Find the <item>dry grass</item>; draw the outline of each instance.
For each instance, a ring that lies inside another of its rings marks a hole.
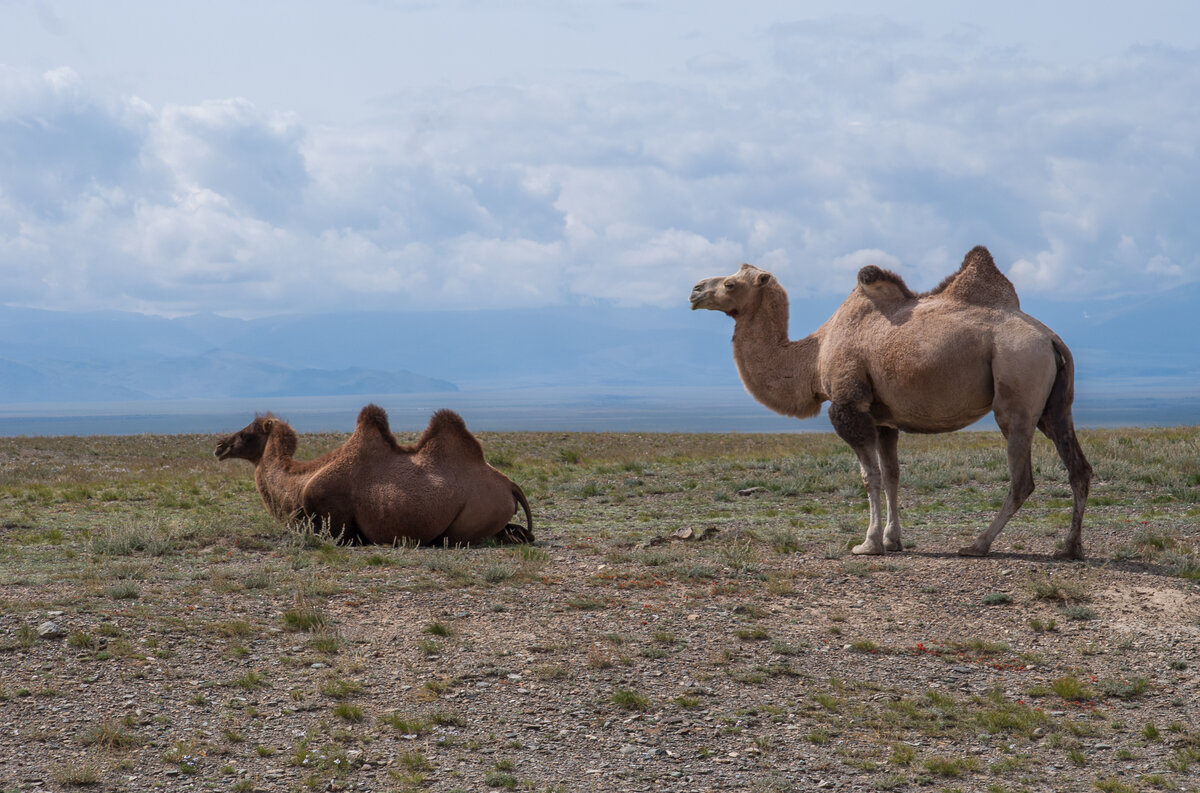
[[[846,547],[860,540],[868,517],[854,458],[837,438],[820,435],[482,434],[488,456],[526,489],[535,512],[539,541],[533,548],[341,548],[311,528],[287,529],[266,518],[246,465],[213,461],[214,437],[0,438],[0,718],[23,733],[1,736],[0,789],[33,779],[68,787],[152,789],[183,779],[218,789],[532,789],[577,789],[582,778],[618,788],[811,789],[823,779],[877,789],[1187,789],[1200,757],[1200,735],[1194,731],[1200,534],[1200,429],[1085,431],[1081,440],[1097,472],[1084,537],[1087,564],[1051,561],[1071,506],[1064,474],[1048,442],[1035,445],[1036,491],[983,561],[948,555],[987,524],[1007,489],[1003,445],[994,433],[904,437],[901,447],[906,552],[881,559],[851,558]],[[317,455],[342,437],[304,436],[301,455]],[[62,623],[62,639],[40,640],[36,628],[48,619]]]

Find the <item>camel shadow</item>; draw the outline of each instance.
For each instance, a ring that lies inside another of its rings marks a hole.
[[[1052,554],[1030,553],[1010,551],[992,551],[985,557],[976,557],[962,556],[953,551],[928,550],[930,551],[906,550],[903,554],[922,558],[952,560],[969,562],[973,560],[1006,560],[1027,562],[1047,567],[1071,567],[1077,565],[1092,569],[1102,568],[1115,571],[1157,576],[1174,579],[1183,582],[1189,579],[1172,573],[1168,566],[1144,560],[1113,557],[1088,557],[1082,560],[1064,559],[1055,558]]]

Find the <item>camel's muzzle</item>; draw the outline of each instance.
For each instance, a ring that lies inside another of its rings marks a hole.
[[[691,309],[695,310],[709,307],[704,304],[712,292],[712,279],[707,279],[696,284],[691,292],[689,299]]]

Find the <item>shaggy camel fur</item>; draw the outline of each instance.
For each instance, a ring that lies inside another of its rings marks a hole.
[[[271,415],[257,417],[249,426],[223,440],[214,452],[218,459],[245,458],[255,465],[255,482],[268,511],[283,521],[306,519],[328,526],[333,533],[351,541],[382,544],[412,539],[424,544],[470,545],[493,537],[514,542],[533,542],[531,511],[522,489],[485,461],[482,448],[458,414],[448,410],[437,411],[416,445],[400,446],[391,433],[386,413],[376,405],[368,405],[360,412],[354,433],[342,446],[312,461],[298,461],[293,458],[298,438],[290,426]],[[519,506],[526,514],[526,527],[507,522]]]
[[[986,247],[970,250],[959,270],[929,293],[912,293],[898,275],[871,265],[860,270],[857,286],[828,321],[803,340],[788,341],[788,295],[771,274],[744,263],[735,275],[705,279],[694,287],[690,299],[692,309],[719,310],[734,318],[733,355],[746,390],[771,410],[798,418],[812,417],[829,401],[828,419],[857,455],[870,504],[870,521],[864,542],[851,549],[858,555],[902,550],[897,493],[899,477],[898,432],[941,433],[964,428],[991,411],[1007,442],[1010,490],[996,518],[974,543],[959,550],[960,555],[985,556],[1000,531],[1033,490],[1031,446],[1035,426],[1053,442],[1066,467],[1073,494],[1072,522],[1058,558],[1082,559],[1081,528],[1092,471],[1077,440],[1072,420],[1073,359],[1066,345],[1043,324],[1023,313],[1011,283],[996,267]],[[884,523],[881,484],[887,496],[887,515]]]

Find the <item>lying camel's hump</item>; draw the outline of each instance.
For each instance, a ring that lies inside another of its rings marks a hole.
[[[365,436],[376,433],[398,454],[418,456],[428,461],[449,460],[457,462],[485,462],[481,444],[469,430],[461,416],[453,410],[441,409],[435,412],[426,428],[415,444],[408,446],[399,444],[392,433],[386,411],[370,403],[361,410],[357,420],[356,433]]]
[[[441,409],[434,414],[428,426],[416,444],[416,451],[423,456],[431,458],[450,458],[457,462],[484,462],[484,455],[482,446],[476,437],[470,432],[461,416],[453,410]]]

